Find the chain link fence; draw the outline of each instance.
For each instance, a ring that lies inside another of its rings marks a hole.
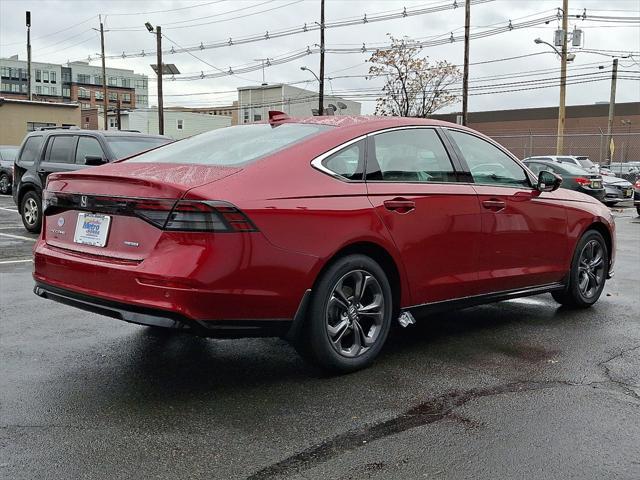
[[[557,135],[551,134],[526,133],[503,135],[499,134],[489,135],[495,140],[521,159],[533,156],[552,155],[556,154]],[[594,163],[605,164],[608,154],[608,137],[606,132],[568,134],[564,135],[564,155],[577,155],[588,156]],[[640,133],[615,133],[611,135],[614,143],[614,152],[611,163],[622,163],[636,161],[640,161]]]

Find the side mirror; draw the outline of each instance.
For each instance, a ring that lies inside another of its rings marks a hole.
[[[85,159],[85,165],[94,166],[102,165],[103,164],[108,162],[102,157],[100,156],[86,155],[84,161]]]
[[[537,182],[536,189],[541,192],[551,192],[557,190],[560,186],[562,182],[562,177],[549,171],[544,170],[539,173]]]

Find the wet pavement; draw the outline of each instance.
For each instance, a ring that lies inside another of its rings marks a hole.
[[[424,318],[416,326],[394,332],[380,359],[370,369],[341,377],[327,377],[304,363],[287,343],[279,339],[214,340],[160,333],[43,300],[33,295],[29,256],[34,236],[24,232],[9,196],[0,198],[0,479],[110,478],[207,479],[459,479],[463,478],[640,479],[640,220],[632,209],[617,211],[618,249],[616,275],[595,307],[582,312],[559,308],[548,294]]]

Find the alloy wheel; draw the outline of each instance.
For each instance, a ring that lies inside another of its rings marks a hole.
[[[34,198],[29,198],[25,201],[24,208],[24,217],[26,222],[30,225],[35,225],[38,220],[38,206]]]
[[[332,346],[340,355],[351,358],[361,356],[372,347],[379,338],[383,326],[385,306],[384,297],[380,283],[372,274],[364,270],[354,270],[342,276],[333,288],[328,300],[326,311],[326,331]]]
[[[4,175],[0,176],[0,193],[6,194],[9,190],[9,180],[7,176],[8,175]]]
[[[604,257],[604,249],[600,242],[596,240],[591,240],[584,245],[580,256],[578,270],[578,287],[581,294],[585,299],[589,299],[595,296],[604,281],[605,270]]]

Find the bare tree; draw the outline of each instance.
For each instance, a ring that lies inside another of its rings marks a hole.
[[[391,48],[375,50],[368,61],[372,64],[369,70],[370,78],[379,77],[386,77],[386,83],[382,89],[383,95],[378,98],[375,113],[381,115],[416,117],[426,117],[440,109],[457,101],[459,97],[449,87],[461,79],[461,72],[456,66],[444,61],[439,61],[431,66],[427,57],[419,57],[421,49],[418,43],[406,37],[399,39],[389,35],[391,42]]]

